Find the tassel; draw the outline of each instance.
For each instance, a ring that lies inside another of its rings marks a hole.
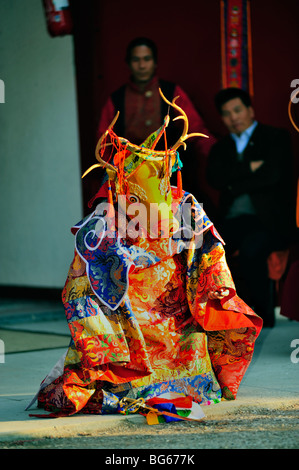
[[[181,170],[182,169],[178,168],[177,173],[177,198],[180,199],[181,199],[182,195],[182,179]]]
[[[146,418],[148,425],[155,425],[159,424],[159,419],[157,414],[153,411],[149,411],[146,416]]]
[[[107,216],[108,218],[112,223],[111,230],[114,231],[115,229],[114,223],[115,213],[113,202],[113,198],[111,184],[110,178],[108,181],[108,204],[109,204]]]
[[[108,181],[108,203],[112,205],[113,207],[113,198],[111,184],[110,178]]]

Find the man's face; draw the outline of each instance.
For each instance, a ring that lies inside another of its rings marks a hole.
[[[243,132],[250,127],[254,120],[254,110],[250,105],[249,107],[245,106],[240,98],[234,98],[225,103],[222,107],[222,119],[224,123],[230,132],[239,135]]]
[[[132,49],[131,55],[131,59],[129,65],[133,78],[134,82],[138,84],[144,84],[150,81],[154,74],[156,68],[156,64],[153,57],[152,51],[149,47],[145,46],[137,46]]]

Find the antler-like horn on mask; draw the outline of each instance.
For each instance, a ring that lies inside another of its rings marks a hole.
[[[188,134],[188,119],[186,114],[181,107],[178,106],[175,102],[179,97],[180,96],[176,96],[171,102],[165,97],[160,88],[159,89],[160,94],[164,101],[177,110],[181,115],[174,118],[173,121],[180,119],[184,119],[184,126],[183,131],[181,136],[176,143],[172,146],[171,150],[173,151],[177,149],[182,145],[184,146],[184,150],[186,149],[186,145],[185,140],[186,140],[191,137],[199,136],[203,137],[208,138],[208,136],[204,134],[200,133],[196,133]]]
[[[165,102],[177,110],[181,114],[172,120],[184,119],[184,128],[181,136],[175,144],[169,149],[169,153],[174,155],[177,150],[182,144],[186,150],[186,145],[185,141],[189,138],[199,136],[207,138],[209,137],[207,135],[200,133],[194,133],[188,134],[188,119],[186,114],[181,107],[178,106],[175,102],[180,96],[175,97],[171,102],[165,97],[160,88],[159,89],[160,95]],[[118,172],[115,167],[101,158],[100,153],[100,149],[114,144],[110,143],[102,143],[109,131],[114,125],[119,115],[119,110],[106,131],[100,138],[97,144],[95,152],[96,158],[100,163],[91,166],[82,176],[83,178],[91,171],[96,168],[103,167],[110,170],[114,173]],[[142,147],[132,144],[126,139],[119,137],[120,142],[126,145],[128,150],[137,153],[142,151],[143,154],[147,155],[148,159],[165,159],[165,151],[154,151],[151,149]],[[166,119],[165,123],[165,127],[167,127],[169,120]]]
[[[95,152],[96,159],[99,161],[99,164],[95,164],[93,165],[85,171],[81,178],[83,179],[86,175],[94,169],[97,168],[102,167],[111,169],[115,174],[116,170],[113,165],[105,161],[101,158],[99,150],[102,148],[102,143],[111,128],[113,127],[119,116],[119,110],[111,123],[108,128],[98,141]],[[109,143],[104,145],[105,146],[111,145],[113,144]]]

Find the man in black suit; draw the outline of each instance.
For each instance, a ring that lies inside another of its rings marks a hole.
[[[292,181],[292,159],[289,135],[285,130],[262,124],[256,121],[250,98],[247,92],[237,88],[228,88],[220,91],[215,98],[215,103],[229,134],[213,146],[208,159],[207,172],[207,179],[210,185],[220,191],[218,230],[226,243],[226,251],[229,265],[233,266],[233,255],[238,254],[239,277],[235,278],[238,293],[264,320],[264,326],[274,326],[274,309],[272,285],[268,277],[267,258],[272,251],[281,250],[287,247],[295,223],[291,193]]]

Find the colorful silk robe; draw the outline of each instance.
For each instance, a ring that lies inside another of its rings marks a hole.
[[[180,214],[186,201],[192,202],[193,224],[192,236],[152,239],[141,238],[133,240],[107,237],[105,224],[99,224],[100,217],[96,211],[73,228],[76,237],[74,258],[69,271],[62,297],[72,339],[66,354],[42,383],[38,396],[39,406],[47,410],[60,410],[60,414],[70,414],[78,412],[95,413],[112,413],[118,411],[118,402],[123,396],[150,399],[166,392],[176,392],[191,397],[195,403],[207,404],[236,397],[238,388],[252,357],[255,342],[263,322],[236,294],[234,284],[226,263],[223,241],[201,207],[190,194],[185,193],[181,202],[176,205],[175,214]],[[208,290],[228,287],[230,295],[222,300],[208,300]]]

